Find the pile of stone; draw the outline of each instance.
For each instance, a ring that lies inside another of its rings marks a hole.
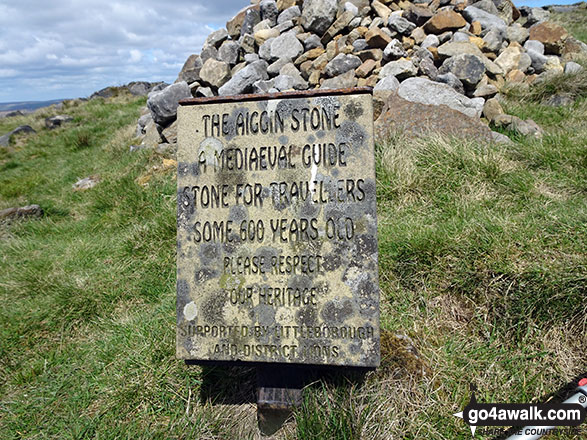
[[[140,120],[137,134],[146,136],[149,143],[172,143],[176,135],[174,120],[178,100],[189,97],[275,92],[319,88],[373,87],[379,104],[377,114],[390,95],[424,106],[445,106],[470,118],[481,118],[487,100],[495,97],[506,83],[531,83],[554,73],[572,73],[582,68],[575,60],[587,53],[587,46],[569,35],[565,29],[549,20],[549,11],[539,8],[517,8],[508,0],[347,0],[252,0],[252,4],[242,10],[222,28],[209,35],[200,53],[191,55],[184,64],[175,84],[149,96],[148,111]],[[525,121],[514,121],[517,128]]]
[[[103,98],[107,99],[118,95],[127,92],[134,96],[147,96],[151,91],[160,90],[168,86],[168,84],[161,82],[134,81],[122,86],[112,86],[106,87],[92,94],[89,99]]]

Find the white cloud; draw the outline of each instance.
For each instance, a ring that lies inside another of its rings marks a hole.
[[[185,60],[190,54],[199,52],[206,37],[211,31],[221,26],[239,10],[249,4],[249,0],[170,0],[166,2],[147,0],[108,1],[104,0],[57,0],[50,2],[35,0],[22,0],[11,2],[0,0],[0,101],[35,100],[86,96],[103,87],[122,84],[133,80],[174,81]]]

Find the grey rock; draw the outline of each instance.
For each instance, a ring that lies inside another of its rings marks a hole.
[[[217,88],[221,86],[229,80],[231,75],[230,68],[229,64],[227,63],[210,58],[204,64],[200,72],[201,82],[212,87],[216,87]]]
[[[355,52],[358,52],[367,49],[369,46],[366,40],[364,39],[358,39],[354,41],[352,45]]]
[[[147,101],[147,106],[151,113],[152,118],[157,124],[164,125],[176,118],[178,103],[181,99],[191,98],[192,97],[190,89],[185,80],[171,85],[160,91],[150,94],[150,95]]]
[[[386,60],[392,60],[407,56],[407,53],[403,47],[402,43],[398,39],[394,39],[386,46],[383,52],[384,58]]]
[[[275,0],[262,0],[260,3],[260,11],[262,20],[269,20],[271,26],[275,26],[277,23],[277,18],[279,14],[277,4]]]
[[[543,43],[539,41],[535,40],[528,40],[525,42],[523,47],[527,50],[533,50],[538,53],[542,55],[544,55],[544,51],[545,49]]]
[[[152,89],[160,83],[152,83],[144,81],[133,81],[126,86],[129,92],[134,96],[147,96]],[[167,86],[167,84],[164,85]]]
[[[487,32],[483,38],[485,44],[485,48],[493,52],[498,52],[502,46],[503,43],[506,36],[506,31],[505,33],[503,29],[495,29],[491,29]]]
[[[483,109],[484,100],[481,98],[470,99],[465,96],[460,94],[448,85],[435,82],[422,78],[409,78],[400,84],[398,91],[399,96],[408,101],[431,105],[445,105],[468,116],[475,117],[479,117]]]
[[[502,29],[504,32],[507,27],[505,21],[497,16],[480,9],[473,6],[467,6],[463,12],[463,16],[470,22],[475,21],[479,21],[483,29]]]
[[[277,19],[277,24],[281,24],[288,21],[292,21],[297,18],[301,16],[301,11],[298,5],[294,6],[293,6],[286,9],[281,13]]]
[[[162,90],[163,90],[170,85],[163,82],[153,87],[149,93],[148,92],[148,97],[149,97],[153,94]]]
[[[498,93],[498,90],[496,86],[489,84],[484,84],[486,85],[479,86],[475,91],[473,95],[475,97],[477,97],[490,98],[494,96]]]
[[[295,82],[294,78],[288,75],[280,75],[275,78],[274,82],[274,86],[277,90],[282,91],[290,90],[294,88],[294,84]]]
[[[268,66],[267,71],[270,76],[274,76],[278,74],[284,65],[291,63],[291,59],[289,58],[280,58],[274,62],[270,65]]]
[[[456,42],[460,42],[464,41],[465,42],[469,42],[469,36],[463,32],[455,32],[452,37],[451,40],[451,41]]]
[[[571,61],[567,62],[564,68],[564,74],[574,74],[579,72],[584,69],[581,65],[575,62]]]
[[[288,63],[281,68],[279,74],[285,76],[291,77],[293,81],[292,87],[297,90],[306,90],[309,86],[306,80],[302,76],[300,72],[293,63]],[[277,88],[277,85],[274,86]]]
[[[555,94],[546,99],[543,104],[554,107],[558,107],[571,105],[575,102],[573,98],[569,95],[565,94]]]
[[[240,37],[238,42],[239,42],[241,50],[246,54],[255,53],[255,40],[253,36],[254,35],[246,34]]]
[[[447,31],[437,36],[440,44],[443,44],[449,41],[452,37],[453,33],[451,31]]]
[[[535,24],[550,20],[550,12],[541,8],[531,8],[528,12],[526,24],[529,27]]]
[[[255,8],[248,8],[245,13],[245,16],[242,24],[241,31],[241,36],[247,34],[253,34],[253,30],[254,26],[258,24],[261,20],[260,10]]]
[[[145,129],[149,122],[153,121],[151,113],[147,113],[139,118],[137,124],[136,135],[137,137],[146,134],[146,133]]]
[[[188,58],[184,64],[178,76],[178,81],[185,81],[189,84],[200,80],[199,73],[203,65],[203,62],[200,56],[195,54],[191,54]]]
[[[520,59],[518,63],[518,69],[524,73],[528,71],[532,64],[532,60],[530,56],[526,53],[521,53],[520,55]]]
[[[286,57],[291,59],[295,59],[304,52],[304,47],[297,37],[292,33],[288,32],[277,37],[271,42],[271,48],[270,50],[271,60],[276,60],[280,58]]]
[[[254,53],[247,53],[244,57],[245,62],[248,64],[259,60],[260,58],[258,54]]]
[[[483,77],[486,71],[486,68],[481,58],[475,55],[467,54],[459,54],[461,55],[454,56],[445,60],[438,73],[444,74],[449,72],[453,74],[469,89],[475,87]]]
[[[394,91],[398,89],[400,85],[399,80],[392,75],[383,78],[378,81],[375,86],[373,90],[376,91]]]
[[[240,46],[236,41],[230,41],[226,40],[228,41],[223,42],[218,51],[218,59],[228,64],[233,65],[238,61]]]
[[[361,24],[361,17],[355,17],[349,22],[348,27],[349,29],[353,29],[359,27]]]
[[[305,51],[308,51],[314,48],[323,48],[323,45],[320,39],[321,38],[314,34],[312,34],[304,41],[304,45]]]
[[[346,11],[351,12],[353,15],[358,16],[359,12],[359,10],[357,6],[350,2],[346,2],[344,5],[345,12]]]
[[[13,135],[19,134],[22,133],[36,133],[36,132],[33,128],[28,125],[23,125],[18,127],[6,134],[0,137],[0,146],[8,147],[6,146],[8,146]]]
[[[226,29],[222,28],[213,32],[207,37],[205,41],[204,46],[212,46],[218,48],[227,38],[228,40],[229,35]]]
[[[326,79],[319,88],[324,89],[329,89],[348,88],[356,86],[357,82],[357,78],[355,76],[354,71],[350,70],[348,72],[344,73],[333,78]]]
[[[498,132],[492,131],[491,134],[493,141],[499,144],[511,144],[513,143],[510,138],[503,134]]]
[[[452,88],[459,93],[464,95],[465,93],[464,87],[462,83],[453,73],[449,72],[450,73],[441,74],[437,75],[435,81],[446,84]]]
[[[337,0],[305,0],[303,5],[302,20],[302,25],[305,30],[309,31],[321,36],[328,29],[335,19],[337,11]]]
[[[344,73],[350,70],[354,70],[362,64],[362,62],[360,58],[354,55],[346,55],[341,53],[334,58],[326,65],[325,72],[329,77],[334,77]]]
[[[404,35],[408,35],[416,28],[415,24],[400,16],[395,14],[389,15],[388,23],[388,27],[393,30],[399,33]]]
[[[215,47],[211,45],[205,45],[202,50],[200,54],[200,57],[202,61],[202,63],[204,63],[209,59],[213,59],[217,60],[218,56],[218,49]]]
[[[73,117],[72,117],[68,115],[57,115],[55,116],[46,118],[45,121],[45,127],[48,129],[54,129],[64,124],[65,123],[73,121]],[[27,127],[29,126],[24,126]]]
[[[251,90],[252,85],[257,81],[268,79],[267,70],[268,65],[265,61],[260,60],[248,65],[242,69],[232,78],[218,90],[219,96],[236,95],[245,93]]]
[[[417,70],[412,61],[405,59],[401,59],[396,61],[392,61],[386,64],[380,71],[379,78],[383,78],[392,75],[399,79],[400,81],[406,78],[417,75]]]
[[[253,83],[252,90],[252,92],[256,94],[269,93],[272,88],[274,83],[274,79],[269,79],[271,80],[259,80]]]
[[[548,61],[548,57],[538,52],[533,49],[527,49],[526,54],[530,57],[531,61],[531,66],[536,73],[540,73],[544,71],[546,64]]]
[[[283,33],[293,28],[294,26],[294,22],[291,20],[287,20],[289,21],[285,21],[277,25],[275,28],[276,29],[281,33]]]
[[[512,121],[508,128],[516,131],[521,134],[525,136],[530,136],[539,139],[543,137],[543,131],[532,119],[522,120],[514,116]]]
[[[492,0],[482,0],[472,3],[473,4],[471,5],[486,12],[493,15],[498,16],[499,12],[496,6]]]
[[[419,71],[422,75],[426,76],[430,79],[436,81],[438,76],[438,70],[435,65],[431,58],[425,58],[420,61],[418,67]]]
[[[215,96],[214,93],[210,87],[206,87],[202,86],[196,89],[196,97],[211,97]]]
[[[429,34],[429,36],[428,34],[422,43],[421,42],[421,47],[425,48],[432,47],[438,47],[440,43],[438,36],[437,36],[433,34]]]
[[[272,61],[271,50],[272,43],[274,42],[275,38],[270,38],[267,40],[259,47],[258,54],[260,58],[265,60],[269,62]]]
[[[42,209],[39,205],[35,204],[25,206],[21,207],[8,208],[0,211],[0,219],[30,218],[31,217],[42,217],[43,213]]]
[[[434,12],[428,8],[422,7],[412,6],[407,10],[403,12],[403,17],[417,26],[423,26],[434,14]]]
[[[520,44],[524,44],[524,42],[528,39],[529,35],[529,30],[523,27],[518,23],[514,23],[506,29],[506,35],[507,39],[511,42],[516,42]]]

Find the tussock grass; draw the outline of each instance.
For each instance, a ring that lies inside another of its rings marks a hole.
[[[471,382],[479,388],[477,399],[487,402],[540,402],[587,370],[584,354],[587,334],[585,295],[586,251],[586,100],[582,94],[571,108],[544,107],[538,98],[522,102],[512,95],[503,103],[509,113],[538,122],[546,130],[543,140],[516,138],[512,145],[494,145],[437,137],[409,139],[397,134],[376,146],[382,326],[382,367],[358,379],[348,376],[325,377],[304,389],[304,403],[275,439],[470,439],[470,430],[453,415],[469,402]],[[174,358],[175,290],[175,183],[173,171],[163,166],[163,158],[150,151],[128,152],[143,99],[120,96],[113,99],[70,104],[62,111],[47,109],[36,114],[0,122],[0,133],[28,122],[39,134],[20,138],[8,149],[0,150],[0,208],[37,202],[45,211],[44,218],[0,224],[0,438],[139,438],[260,439],[255,425],[254,380],[252,370],[188,367]],[[43,118],[55,113],[71,114],[75,121],[51,132],[43,128]],[[87,191],[73,192],[71,184],[88,175],[100,175],[100,184]],[[477,438],[493,438],[479,430]]]

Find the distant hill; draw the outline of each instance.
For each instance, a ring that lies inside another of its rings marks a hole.
[[[0,111],[28,110],[31,111],[40,108],[52,105],[63,101],[63,99],[56,99],[58,100],[40,101],[30,101],[16,102],[0,103]]]

